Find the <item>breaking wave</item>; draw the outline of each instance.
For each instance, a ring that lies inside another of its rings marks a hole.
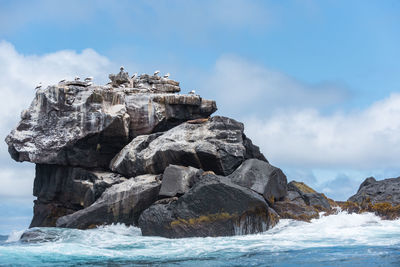
[[[261,234],[229,237],[220,237],[169,239],[157,237],[142,237],[140,229],[119,224],[88,230],[83,230],[56,228],[39,228],[40,234],[30,243],[18,241],[23,231],[11,233],[6,241],[0,241],[0,266],[14,265],[45,266],[59,265],[68,266],[84,265],[89,266],[98,266],[153,265],[171,265],[190,266],[194,265],[221,266],[243,265],[266,266],[307,266],[311,265],[348,266],[400,266],[400,220],[392,221],[385,221],[370,213],[360,214],[349,214],[341,212],[336,215],[327,216],[309,223],[287,220],[282,220],[272,229]]]

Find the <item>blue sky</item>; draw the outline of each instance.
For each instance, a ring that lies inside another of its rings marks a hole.
[[[50,84],[64,77],[72,77],[76,74],[94,76],[97,83],[105,83],[109,72],[117,72],[120,65],[124,65],[129,72],[151,72],[156,69],[171,73],[172,78],[182,82],[183,93],[195,89],[202,97],[216,99],[219,109],[218,114],[232,117],[245,123],[246,132],[261,149],[271,163],[283,169],[290,179],[302,180],[335,199],[346,199],[357,190],[359,183],[368,176],[382,178],[400,176],[400,164],[396,161],[400,154],[400,119],[400,18],[400,1],[232,1],[63,1],[0,1],[0,97],[9,100],[0,107],[3,117],[0,122],[0,135],[4,137],[18,121],[20,111],[29,104],[33,96],[35,84],[40,81]],[[29,223],[33,198],[31,194],[34,172],[33,165],[14,163],[8,155],[5,142],[0,147],[0,234],[26,227]]]

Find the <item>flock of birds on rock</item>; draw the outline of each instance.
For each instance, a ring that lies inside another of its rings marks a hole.
[[[88,77],[84,79],[84,81],[85,83],[90,86],[93,84],[93,77]],[[35,88],[36,91],[42,87],[42,82],[40,82]],[[170,73],[166,73],[163,77],[163,78],[168,79],[170,75]],[[130,77],[133,79],[139,76],[137,72],[132,75],[134,76]],[[157,76],[160,72],[159,70],[156,70],[153,75],[153,76]],[[79,76],[75,76],[74,81],[80,81],[80,77]],[[60,81],[59,84],[64,83],[68,80],[64,79]],[[193,95],[195,94],[195,90],[192,90],[188,93]],[[120,68],[121,73],[124,69],[124,68],[122,65]],[[147,75],[144,73],[141,76]]]

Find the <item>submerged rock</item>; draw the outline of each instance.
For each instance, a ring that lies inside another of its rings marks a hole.
[[[227,178],[219,177],[209,174],[207,174],[184,195],[177,200],[167,204],[155,204],[143,212],[139,219],[139,226],[144,236],[161,236],[171,238],[217,236],[225,236],[249,234],[257,233],[265,231],[276,224],[278,220],[275,212],[269,208],[263,197],[253,191],[230,182]]]
[[[63,227],[83,229],[92,228],[103,224],[122,223],[129,225],[136,225],[140,214],[144,210],[157,200],[161,183],[158,176],[154,175],[142,175],[112,186],[105,191],[99,199],[90,206],[86,208],[69,215],[62,217],[57,220],[56,227]]]
[[[201,123],[197,123],[185,122],[165,132],[140,136],[136,138],[129,144],[121,150],[112,161],[110,165],[110,169],[129,177],[147,173],[159,174],[163,172],[168,165],[173,164],[186,166],[190,166],[223,175],[229,175],[250,155],[256,156],[258,159],[266,161],[265,157],[259,152],[259,148],[251,144],[243,133],[244,129],[243,124],[226,117],[215,116]]]
[[[232,181],[237,184],[248,188],[264,196],[265,199],[270,203],[274,203],[275,201],[283,199],[287,193],[287,180],[285,175],[280,169],[275,167],[264,161],[256,159],[248,159],[241,164],[233,173],[228,176]]]

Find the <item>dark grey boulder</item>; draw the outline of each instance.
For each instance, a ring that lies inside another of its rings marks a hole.
[[[361,185],[357,193],[349,198],[348,200],[360,204],[372,202],[370,203],[380,203],[385,202],[389,203],[393,205],[400,205],[400,177],[396,178],[392,178],[376,181],[374,177],[370,177],[365,180]]]
[[[83,168],[61,166],[59,165],[36,164],[36,173],[34,182],[33,195],[37,197],[34,208],[34,215],[30,227],[43,227],[54,226],[58,217],[66,215],[89,206],[109,187],[115,184],[123,182],[126,178],[116,173],[83,169]]]
[[[243,132],[244,128],[243,124],[232,119],[224,117],[216,116],[199,123],[185,122],[163,133],[139,136],[126,146],[114,158],[110,164],[110,169],[123,175],[130,177],[146,173],[159,174],[163,173],[166,167],[171,164],[186,166],[190,166],[207,171],[212,171],[220,175],[228,175],[234,171],[248,156],[257,156],[258,159],[266,161],[265,157],[260,153],[258,147],[253,145],[248,141]]]
[[[195,176],[200,174],[202,171],[198,169],[191,167],[187,167],[175,165],[169,165],[165,170],[163,174],[162,183],[159,195],[163,197],[169,197],[180,196],[186,193],[190,188],[194,184]]]
[[[277,223],[278,217],[274,211],[270,209],[263,197],[251,190],[232,183],[228,179],[209,174],[207,174],[184,195],[177,200],[167,204],[157,204],[153,205],[142,213],[139,219],[139,226],[144,236],[161,236],[171,238],[217,236],[226,236],[250,234],[257,233],[265,231]]]
[[[288,185],[288,190],[297,192],[305,202],[307,205],[312,206],[317,206],[328,210],[332,207],[331,206],[327,198],[322,194],[317,192],[303,183],[301,182],[291,181]]]
[[[264,161],[256,159],[248,159],[241,164],[233,173],[228,176],[232,181],[232,182],[250,189],[264,196],[264,197],[268,202],[272,203],[275,201],[283,199],[287,193],[287,181],[286,176],[280,169],[275,167]]]
[[[84,229],[92,228],[99,225],[117,223],[124,223],[128,225],[136,225],[140,214],[144,210],[157,200],[161,182],[157,175],[142,175],[112,186],[105,191],[99,199],[90,206],[86,208],[69,215],[61,217],[57,220],[56,227],[62,227]]]

